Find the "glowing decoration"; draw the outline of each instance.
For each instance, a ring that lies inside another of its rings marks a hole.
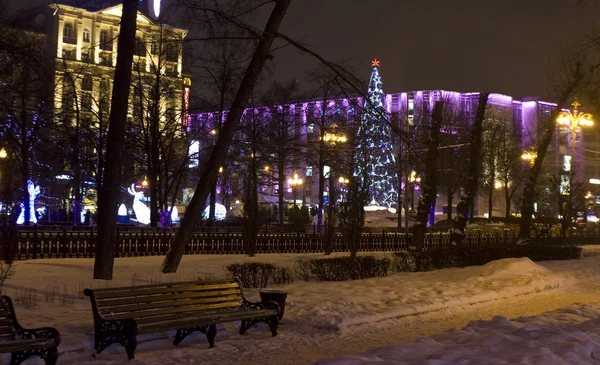
[[[154,18],[158,18],[160,14],[161,0],[148,0],[148,9],[151,15],[153,15]]]
[[[227,210],[224,205],[220,204],[221,203],[216,203],[215,206],[215,219],[218,220],[224,220],[226,216],[227,212]],[[209,219],[210,210],[210,206],[207,206],[204,211],[203,214],[203,219]]]
[[[379,67],[380,65],[380,61],[376,59],[374,59],[371,64],[372,67]]]
[[[126,204],[121,204],[118,209],[118,215],[121,216],[127,216],[128,214],[127,209],[125,205]]]
[[[135,192],[135,184],[132,184],[128,189],[128,193],[134,197],[133,202],[133,209],[136,216],[136,220],[140,223],[146,225],[150,223],[150,210],[141,200],[145,193],[141,192]]]
[[[356,156],[358,167],[354,174],[363,184],[364,174],[368,174],[368,188],[372,204],[388,208],[396,208],[398,200],[397,184],[396,164],[386,109],[383,103],[384,95],[382,87],[382,81],[378,69],[380,62],[375,59],[372,63],[373,68],[368,89],[368,100],[365,104],[357,136],[358,140]]]
[[[8,155],[6,150],[4,149],[6,148],[2,148],[1,150],[0,148],[0,158],[2,159],[7,158]]]
[[[29,194],[29,199],[28,206],[30,218],[29,216],[29,222],[33,223],[37,223],[37,219],[35,209],[35,201],[37,197],[40,193],[40,187],[35,185],[30,179],[27,183],[27,187]],[[20,214],[17,220],[17,224],[24,224],[25,218],[25,208],[24,203],[21,203],[20,206],[21,209]]]
[[[594,184],[599,185],[600,183],[600,179],[590,179],[589,182],[590,184]]]
[[[171,211],[171,222],[174,223],[179,222],[179,215],[178,211],[176,207],[172,207],[168,209]],[[172,212],[171,210],[172,208]]]

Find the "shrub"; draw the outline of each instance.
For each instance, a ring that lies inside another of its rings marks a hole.
[[[0,261],[0,293],[2,293],[2,290],[4,285],[6,281],[12,277],[15,273],[15,268],[14,264],[10,263],[7,263],[3,261]]]
[[[303,260],[295,265],[295,272],[301,279],[307,281],[314,277],[320,281],[338,281],[355,280],[374,277],[380,277],[387,276],[391,261],[389,258],[376,258],[372,256],[360,256],[356,257],[343,257]]]
[[[528,257],[533,261],[562,260],[579,259],[583,250],[577,246],[533,244],[528,245],[492,247],[451,248],[443,250],[435,250],[419,252],[398,252],[393,254],[393,270],[400,272],[419,272],[437,270],[445,268],[460,267],[483,265],[492,261],[507,258],[513,258]]]
[[[227,270],[232,278],[238,279],[244,288],[264,288],[270,285],[281,285],[294,282],[291,270],[287,268],[274,265],[269,263],[251,262],[246,263],[236,263],[225,266],[225,270]]]

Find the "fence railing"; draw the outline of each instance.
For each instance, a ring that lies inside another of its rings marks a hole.
[[[48,258],[89,258],[95,255],[96,231],[78,231],[10,230],[5,228],[0,230],[0,252],[5,253],[9,252],[12,257],[18,260]],[[118,232],[116,239],[116,257],[128,257],[165,255],[176,236],[174,232],[141,231],[134,232]],[[260,233],[257,238],[256,253],[315,253],[324,252],[324,242],[322,234],[288,233]],[[185,254],[244,254],[246,251],[243,238],[240,233],[205,233],[197,232],[192,234],[190,242],[186,248]],[[409,233],[383,233],[364,233],[358,249],[362,252],[383,251],[405,251],[413,235]],[[489,247],[516,244],[517,236],[513,233],[506,231],[495,233],[468,234],[463,244],[466,247]],[[450,246],[450,235],[446,233],[428,233],[425,238],[424,250],[445,249]],[[566,238],[544,238],[549,243],[600,244],[600,235],[586,235]],[[350,249],[339,234],[334,237],[333,248],[335,252],[345,252]]]

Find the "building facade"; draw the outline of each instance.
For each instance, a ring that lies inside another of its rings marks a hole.
[[[45,37],[45,63],[52,74],[51,96],[52,142],[63,147],[57,154],[63,159],[61,167],[52,162],[53,175],[41,182],[47,190],[47,194],[61,201],[51,205],[61,205],[68,210],[73,207],[68,203],[77,197],[76,190],[82,191],[85,208],[94,211],[97,191],[102,175],[102,161],[98,157],[109,148],[106,144],[113,80],[117,57],[118,36],[123,5],[112,5],[104,1],[80,1],[72,0],[33,7],[20,13],[14,23],[16,27]],[[150,173],[143,154],[144,148],[136,138],[141,138],[155,122],[158,126],[155,139],[184,131],[188,121],[187,108],[189,104],[190,79],[182,74],[183,40],[187,34],[186,30],[168,26],[153,19],[148,13],[145,6],[141,5],[137,17],[131,89],[127,90],[130,96],[126,144],[122,165],[124,180],[139,185]]]
[[[242,124],[257,116],[264,119],[285,118],[290,140],[297,143],[296,153],[286,161],[283,178],[279,179],[276,171],[272,171],[274,183],[264,185],[262,200],[276,204],[276,196],[281,187],[287,200],[292,201],[294,190],[287,179],[296,174],[303,180],[302,186],[296,187],[296,194],[306,203],[316,204],[319,200],[319,174],[324,174],[328,178],[331,174],[331,167],[326,165],[320,170],[314,159],[306,158],[308,150],[324,137],[323,129],[330,130],[332,125],[349,133],[359,122],[364,100],[360,98],[338,98],[330,100],[317,100],[266,107],[249,108],[245,111]],[[427,133],[421,126],[429,119],[436,101],[444,100],[446,105],[467,125],[472,125],[477,111],[479,96],[478,92],[465,93],[442,90],[422,90],[386,94],[384,100],[385,109],[396,131],[408,131],[408,135]],[[575,157],[565,166],[571,157],[570,129],[558,125],[553,141],[549,147],[542,174],[538,184],[540,188],[551,189],[550,177],[563,179],[570,175],[569,168],[575,168],[575,180],[582,183],[586,191],[595,189],[589,179],[600,179],[600,159],[593,161],[590,157],[594,150],[600,150],[600,142],[592,130],[578,130],[576,136]],[[489,98],[486,113],[492,112],[505,116],[502,122],[510,124],[511,136],[519,151],[515,162],[528,168],[526,153],[535,154],[536,143],[542,135],[556,104],[532,98],[515,98],[508,95],[493,93]],[[419,162],[417,157],[407,157],[402,143],[397,143],[398,152],[406,163],[403,170],[398,172],[402,192],[409,211],[415,208],[419,195],[419,182],[424,168],[423,161]],[[502,184],[499,177],[492,195],[492,216],[504,217],[506,208]],[[192,127],[198,129],[214,127],[219,119],[216,113],[195,114],[191,119]],[[476,198],[474,210],[475,216],[488,217],[489,194],[482,187]],[[435,209],[437,219],[443,219],[448,209],[448,194],[439,187]],[[514,195],[510,213],[517,213],[520,209],[520,187]],[[442,134],[464,134],[460,126],[443,129]],[[464,149],[470,134],[457,139],[459,147]],[[217,201],[221,200],[223,195],[233,193],[224,187],[219,189]],[[460,194],[459,190],[453,194],[453,207],[457,204]],[[326,203],[330,183],[337,182],[328,182],[324,194]],[[444,171],[440,171],[440,179],[446,179]],[[278,186],[281,181],[285,182],[283,187]],[[440,150],[441,156],[448,150]],[[222,114],[221,123],[226,119]]]

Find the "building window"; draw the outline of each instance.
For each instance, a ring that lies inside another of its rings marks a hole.
[[[73,25],[70,23],[65,23],[64,27],[63,28],[63,43],[73,44],[77,44],[75,35],[74,37],[74,32]]]
[[[81,61],[87,63],[92,63],[93,61],[93,59],[90,54],[90,50],[86,49],[83,49],[81,55]]]
[[[110,43],[108,30],[101,30],[100,35],[100,49],[105,50],[112,51],[112,43],[111,41]]]
[[[315,124],[311,123],[307,125],[307,133],[309,134],[313,134],[314,132],[314,125]]]
[[[90,30],[88,28],[84,28],[83,33],[83,42],[88,43],[90,42]]]
[[[306,169],[306,175],[307,177],[311,177],[313,174],[313,167],[311,166],[307,166]]]
[[[89,75],[84,75],[82,79],[82,90],[88,91],[92,91],[93,87],[92,82],[92,77]]]
[[[92,98],[90,94],[89,93],[85,93],[81,95],[81,107],[82,111],[87,112],[91,112],[92,110]]]
[[[166,57],[167,61],[178,62],[179,50],[177,45],[169,44],[166,48]]]
[[[145,57],[146,55],[146,51],[144,43],[142,39],[138,37],[136,37],[135,41],[135,45],[134,54],[138,56]]]

